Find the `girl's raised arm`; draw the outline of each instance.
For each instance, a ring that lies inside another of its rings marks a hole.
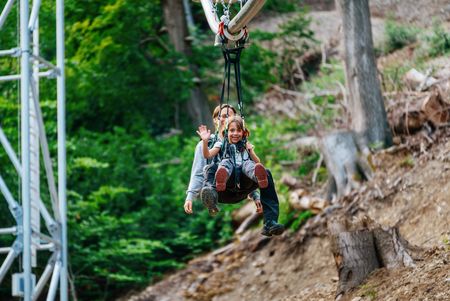
[[[200,125],[197,131],[198,136],[199,135],[203,142],[203,148],[202,146],[203,152],[203,156],[207,159],[213,158],[215,156],[219,153],[220,149],[221,148],[214,148],[210,150],[209,151],[208,145],[208,141],[211,135],[210,130],[209,131],[205,125]]]

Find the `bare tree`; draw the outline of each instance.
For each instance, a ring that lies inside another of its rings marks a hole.
[[[183,1],[177,0],[162,0],[165,23],[167,27],[170,40],[174,46],[175,50],[189,57],[192,53],[192,50],[190,42],[185,11]],[[211,128],[214,127],[208,103],[207,98],[201,87],[200,82],[196,80],[194,88],[192,88],[190,98],[187,104],[187,112],[191,118],[194,125],[204,124]],[[199,72],[197,67],[191,64],[190,67],[195,76]]]
[[[349,91],[349,98],[351,106],[352,125],[352,129],[359,134],[364,135],[370,145],[375,145],[379,148],[392,144],[392,137],[388,124],[383,100],[378,77],[373,45],[369,5],[367,0],[354,1],[348,0],[337,0],[337,6],[340,10],[343,22],[343,30],[345,46],[345,66],[347,87]]]

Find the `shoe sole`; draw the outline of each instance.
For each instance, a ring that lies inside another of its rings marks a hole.
[[[285,229],[284,226],[281,225],[279,226],[269,230],[269,234],[277,236],[282,234],[283,233]]]
[[[216,181],[216,189],[218,192],[221,191],[225,191],[226,189],[226,184],[228,176],[227,170],[223,168],[219,168],[216,173],[215,177]]]
[[[255,175],[258,181],[258,186],[263,189],[268,187],[268,179],[266,170],[262,164],[258,163],[255,166]]]
[[[278,226],[269,230],[264,230],[260,233],[263,235],[268,237],[281,235],[284,231],[285,229],[283,225],[278,225]]]
[[[217,194],[212,191],[213,188],[205,188],[201,190],[201,197],[203,205],[208,209],[210,217],[211,216],[215,216],[220,211],[216,204],[217,200]]]

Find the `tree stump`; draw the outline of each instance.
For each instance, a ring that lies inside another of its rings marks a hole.
[[[328,190],[326,198],[329,202],[334,198],[338,199],[347,194],[353,189],[359,187],[359,182],[363,180],[367,180],[371,178],[373,173],[373,168],[370,162],[370,152],[368,147],[365,142],[364,138],[351,131],[343,131],[329,134],[321,138],[319,143],[319,147],[323,156],[328,172]]]
[[[364,281],[369,274],[376,269],[382,267],[390,268],[405,267],[410,267],[414,266],[414,261],[411,256],[412,250],[408,242],[403,239],[400,235],[397,228],[383,227],[371,220],[366,216],[361,219],[353,222],[344,217],[332,219],[328,224],[329,235],[331,242],[331,248],[335,261],[338,272],[339,280],[336,295],[337,299],[344,294]]]

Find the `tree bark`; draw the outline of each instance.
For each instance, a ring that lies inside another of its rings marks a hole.
[[[381,267],[391,268],[404,267],[410,267],[414,266],[414,262],[411,256],[412,251],[409,247],[409,243],[402,238],[399,233],[397,228],[383,227],[379,225],[366,216],[361,219],[356,221],[351,221],[344,217],[333,219],[328,224],[329,235],[331,242],[331,250],[335,259],[336,266],[338,271],[339,279],[336,295],[338,297],[344,294],[364,281],[369,274],[374,270]]]
[[[349,93],[349,98],[351,106],[352,128],[356,133],[366,136],[368,143],[371,148],[383,148],[392,145],[392,136],[387,122],[387,118],[379,82],[377,75],[377,71],[373,46],[372,33],[368,0],[361,0],[357,1],[349,0],[336,0],[337,6],[340,10],[343,22],[343,29],[345,45],[345,60],[346,80]]]
[[[186,15],[184,10],[183,1],[177,0],[162,0],[165,23],[167,27],[170,40],[173,45],[175,50],[183,54],[187,57],[191,56],[192,51],[189,39],[189,33],[187,25]],[[201,87],[200,82],[195,82],[191,92],[191,94],[186,106],[187,112],[191,118],[194,126],[197,126],[203,124],[207,125],[212,130],[214,126],[207,98]],[[198,73],[198,68],[193,65],[189,66],[196,77]]]

